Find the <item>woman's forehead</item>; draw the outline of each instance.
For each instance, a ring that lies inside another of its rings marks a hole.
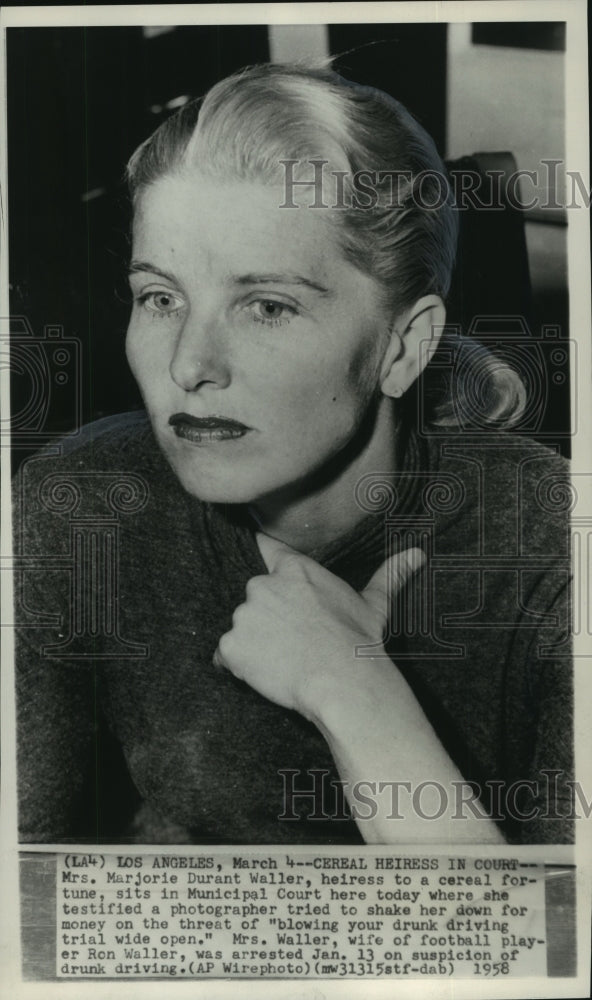
[[[322,222],[332,214],[330,205],[322,202],[320,194],[315,197],[318,184],[314,179],[293,182],[292,178],[274,180],[213,177],[196,169],[185,168],[160,177],[142,190],[136,199],[135,215],[158,215],[179,209],[185,213],[210,215],[214,218],[226,214],[232,214],[237,219],[250,214],[254,217],[256,213],[268,219],[275,219],[278,224],[284,223],[286,219],[294,220],[302,217],[317,218]]]
[[[243,267],[277,270],[279,265],[320,275],[346,265],[334,219],[330,219],[328,210],[312,210],[303,205],[293,208],[286,207],[282,186],[244,181],[217,181],[194,172],[168,175],[146,188],[137,200],[133,230],[134,256],[150,254],[175,258],[180,264],[185,260],[201,261],[206,258],[212,266],[218,261]]]

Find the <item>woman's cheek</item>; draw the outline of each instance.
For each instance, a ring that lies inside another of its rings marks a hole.
[[[136,321],[132,318],[128,327],[125,346],[127,360],[133,375],[139,382],[142,376],[141,363],[142,354],[140,351],[140,339]]]
[[[139,330],[130,328],[126,342],[126,355],[130,369],[140,388],[142,395],[146,402],[162,394],[168,378],[168,362],[162,351],[158,350],[157,346],[152,343],[148,337],[143,336]]]
[[[347,384],[350,392],[354,393],[363,403],[367,403],[377,390],[379,383],[379,377],[382,358],[381,346],[378,332],[373,328],[371,335],[361,343],[351,359],[347,374]]]

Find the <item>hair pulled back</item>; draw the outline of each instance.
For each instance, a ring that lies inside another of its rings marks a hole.
[[[326,191],[317,192],[338,232],[344,254],[355,266],[378,281],[388,306],[396,316],[425,295],[434,294],[446,298],[450,285],[457,243],[457,215],[445,167],[430,136],[401,103],[381,91],[349,82],[330,69],[293,64],[265,64],[249,67],[217,83],[203,98],[191,101],[164,122],[133,154],[127,166],[127,180],[134,205],[147,187],[167,175],[192,169],[221,181],[247,181],[286,186],[287,169],[294,180],[312,179],[314,160],[322,160],[322,178],[342,178],[338,203],[333,204]],[[456,362],[451,374],[421,396],[431,412],[423,414],[423,422],[448,426],[471,423],[471,413],[479,424],[490,422],[506,426],[517,420],[525,405],[525,394],[518,374],[479,345],[456,336],[453,353]],[[359,182],[371,183],[371,196],[364,201]],[[430,379],[429,364],[424,378]]]

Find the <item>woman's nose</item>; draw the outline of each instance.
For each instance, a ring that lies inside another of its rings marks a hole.
[[[230,373],[222,338],[216,324],[209,324],[190,317],[185,323],[178,336],[169,368],[171,376],[177,385],[187,392],[194,391],[203,384],[210,383],[218,388],[225,388],[230,383]]]

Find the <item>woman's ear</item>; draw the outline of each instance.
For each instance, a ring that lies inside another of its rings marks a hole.
[[[401,397],[419,376],[436,350],[445,323],[446,313],[443,301],[439,296],[431,295],[423,297],[396,319],[393,324],[390,343],[386,350],[381,371],[381,389],[384,395],[394,397]]]

